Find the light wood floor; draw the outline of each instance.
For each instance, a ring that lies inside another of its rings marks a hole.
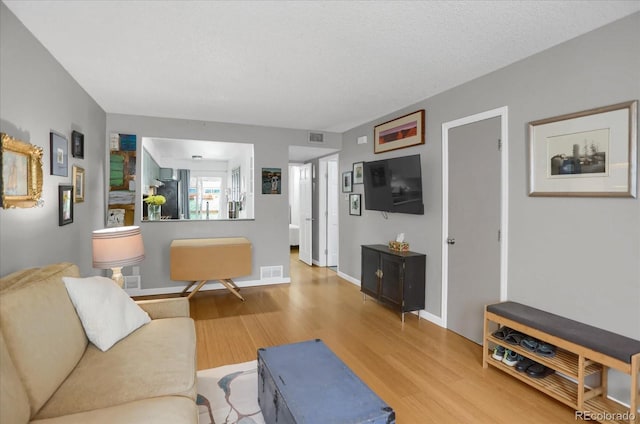
[[[287,284],[241,289],[246,301],[242,302],[225,290],[200,292],[191,299],[191,314],[196,323],[198,368],[203,369],[256,359],[257,348],[320,338],[373,390],[395,410],[398,424],[429,423],[575,423],[573,410],[493,368],[483,369],[481,347],[456,334],[410,314],[405,315],[405,324],[401,324],[400,315],[368,298],[365,303],[358,287],[338,277],[336,273],[325,268],[308,267],[291,256],[291,284]]]

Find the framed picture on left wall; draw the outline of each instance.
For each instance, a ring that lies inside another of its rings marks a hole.
[[[74,165],[73,166],[73,176],[74,198],[74,203],[84,202],[85,192],[85,172],[84,168]]]
[[[61,135],[54,132],[50,132],[50,175],[68,177],[68,146],[67,139]]]
[[[74,206],[73,197],[74,199],[73,186],[71,185],[61,185],[58,187],[59,213],[59,226],[67,225],[73,222],[73,204]]]
[[[72,154],[74,158],[84,159],[84,135],[77,131],[72,131]]]
[[[0,132],[0,208],[28,208],[42,205],[43,174],[42,165],[43,148],[19,140]]]

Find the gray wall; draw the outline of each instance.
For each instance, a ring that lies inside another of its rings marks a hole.
[[[0,7],[0,131],[19,139],[44,148],[43,165],[43,207],[24,209],[0,209],[0,276],[23,268],[63,261],[69,261],[77,264],[83,274],[92,273],[91,242],[91,230],[103,227],[104,194],[104,138],[106,114],[2,3]],[[85,146],[84,159],[73,158],[69,150],[69,177],[50,176],[50,164],[49,133],[52,129],[70,139],[73,129],[84,134]],[[74,205],[74,223],[58,227],[58,184],[72,184],[72,164],[82,167],[86,170],[85,202]]]
[[[169,281],[170,268],[169,264],[170,244],[173,239],[184,238],[226,237],[240,236],[249,238],[253,246],[253,274],[236,280],[259,280],[261,266],[283,266],[285,278],[289,276],[288,206],[288,149],[290,145],[306,145],[309,131],[233,124],[112,114],[107,114],[106,137],[112,132],[136,134],[139,140],[143,137],[153,137],[250,143],[254,143],[254,154],[255,220],[221,221],[140,222],[139,213],[136,213],[136,224],[141,226],[144,238],[146,258],[140,265],[143,289],[160,288],[181,284]],[[261,172],[262,168],[282,168],[282,195],[261,195]],[[325,133],[326,147],[341,148],[341,138],[339,134]],[[139,175],[141,163],[137,163]],[[138,198],[137,211],[141,206]],[[140,141],[137,149],[140,155]],[[138,180],[138,193],[141,188]]]
[[[360,279],[360,244],[384,243],[400,232],[406,233],[412,250],[427,253],[427,279],[426,310],[440,317],[441,285],[441,210],[442,204],[441,123],[504,106],[509,107],[509,247],[508,298],[640,340],[640,203],[639,199],[591,198],[537,198],[527,196],[527,125],[530,121],[640,98],[640,50],[636,41],[640,38],[640,12],[448,91],[343,133],[343,148],[340,154],[340,172],[350,170],[353,162],[420,153],[422,162],[425,216],[391,214],[387,221],[377,212],[364,210],[361,218],[348,217],[348,204],[341,196],[340,213],[340,272]],[[422,108],[426,109],[426,144],[374,156],[371,142],[375,125]],[[615,397],[628,400],[628,391],[613,383]],[[363,135],[369,136],[370,144],[356,145],[356,138]]]
[[[439,317],[441,292],[441,210],[442,206],[441,123],[506,105],[509,109],[509,265],[508,286],[509,298],[640,339],[640,203],[639,199],[582,198],[535,198],[527,196],[527,125],[529,121],[640,98],[640,51],[636,45],[640,34],[640,13],[629,17],[421,102],[407,107],[343,134],[343,148],[340,154],[340,172],[350,170],[353,162],[361,160],[367,161],[419,153],[422,161],[425,215],[390,214],[387,221],[376,211],[364,211],[361,218],[349,219],[347,204],[341,196],[340,235],[340,271],[360,279],[360,244],[384,243],[400,232],[406,233],[412,249],[428,254],[426,310]],[[426,109],[426,144],[377,155],[373,155],[373,126],[421,108]],[[369,137],[369,144],[357,145],[356,140],[361,134]]]

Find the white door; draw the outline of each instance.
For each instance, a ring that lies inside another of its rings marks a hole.
[[[329,160],[327,172],[328,174],[327,195],[327,266],[338,266],[338,214],[339,186],[338,165],[337,160]]]
[[[309,265],[312,265],[312,178],[312,164],[308,163],[300,166],[300,229],[299,252],[299,259]]]
[[[501,154],[499,149],[501,134],[501,117],[487,119],[451,128],[448,134],[448,228],[447,247],[448,253],[447,328],[477,343],[482,344],[484,305],[500,301],[501,285],[501,259],[500,240],[501,218]]]

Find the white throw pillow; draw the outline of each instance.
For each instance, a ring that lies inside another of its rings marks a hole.
[[[99,276],[84,278],[63,277],[67,291],[81,321],[88,339],[102,351],[106,351],[117,342],[151,320],[149,315],[143,310],[111,279]]]

